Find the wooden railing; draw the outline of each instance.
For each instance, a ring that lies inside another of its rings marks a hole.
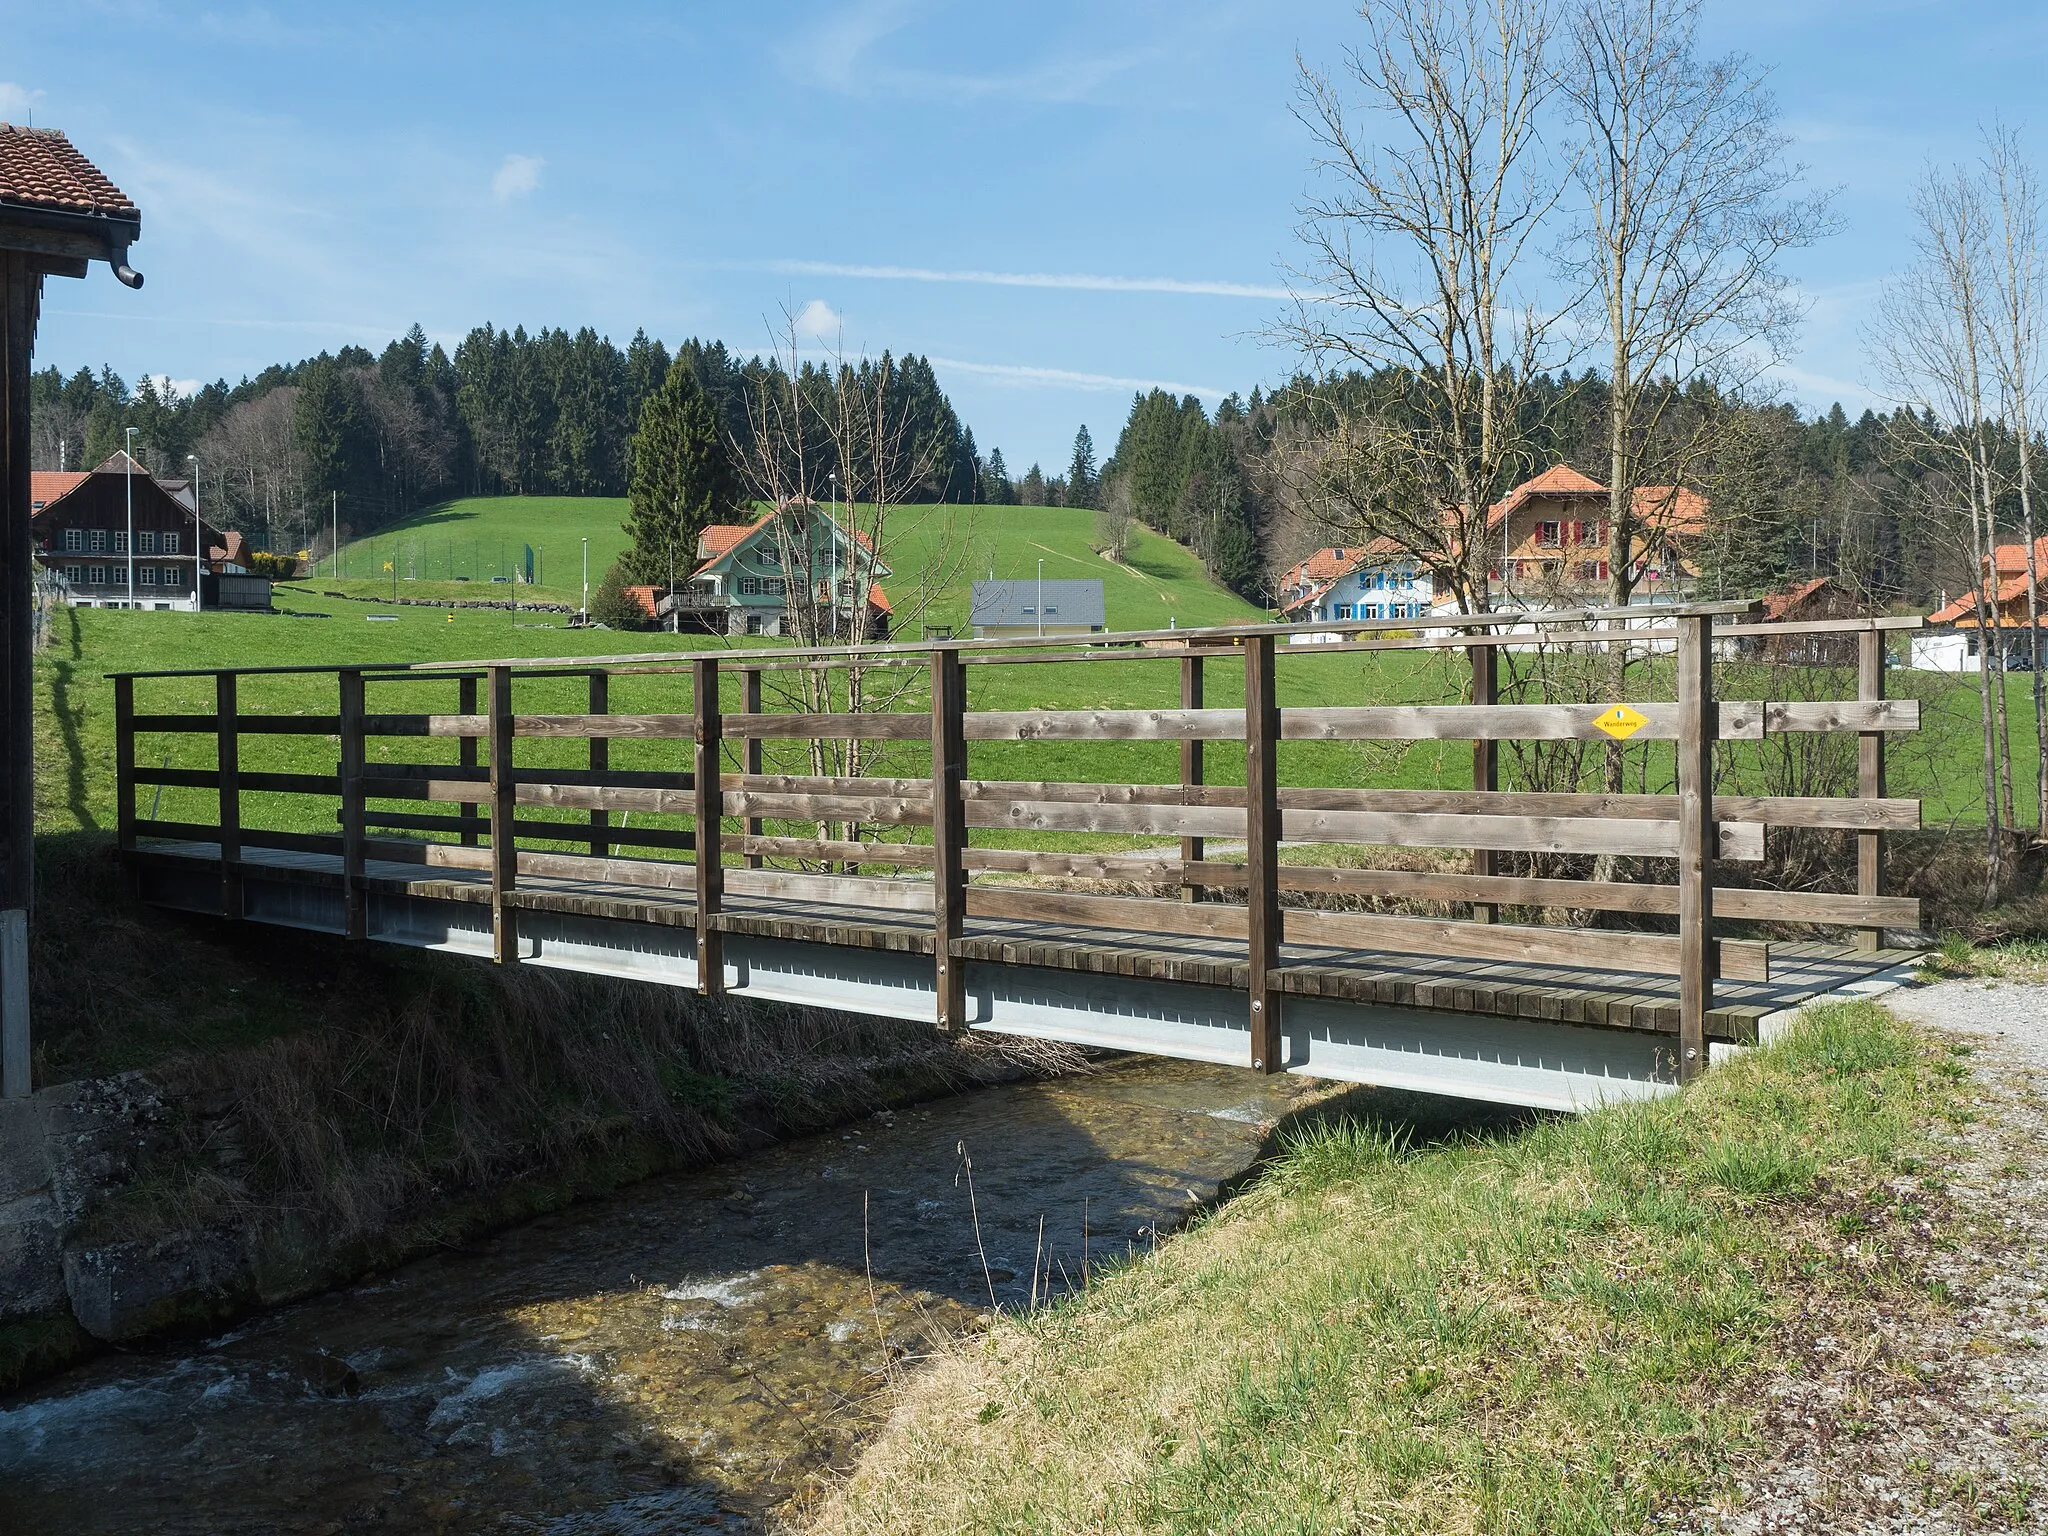
[[[1390,636],[1371,623],[1338,626],[1341,643],[1289,648],[1281,625],[1039,642],[864,647],[859,652],[754,650],[475,664],[218,671],[212,713],[138,713],[137,683],[195,673],[115,675],[119,842],[131,851],[145,838],[219,844],[225,912],[238,916],[247,849],[321,854],[338,859],[349,936],[364,937],[370,864],[399,861],[487,877],[496,958],[516,961],[520,881],[574,878],[690,895],[703,988],[719,987],[721,935],[748,928],[732,897],[923,917],[928,923],[941,1027],[965,1023],[961,946],[970,917],[1105,929],[1136,947],[1155,934],[1217,939],[1245,957],[1254,1067],[1278,1070],[1281,945],[1447,956],[1478,962],[1578,967],[1679,978],[1681,1075],[1700,1067],[1713,978],[1766,979],[1768,945],[1712,935],[1714,917],[1850,926],[1873,948],[1884,926],[1918,926],[1918,903],[1881,892],[1882,834],[1919,826],[1918,801],[1884,797],[1884,735],[1917,727],[1917,704],[1884,698],[1883,631],[1916,621],[1715,627],[1741,604],[1658,611],[1654,628],[1600,628],[1601,615],[1496,616],[1430,624],[1450,634]],[[1628,741],[1673,743],[1676,793],[1550,793],[1499,789],[1501,741],[1600,741],[1604,703],[1498,703],[1500,646],[1531,645],[1638,645],[1676,654],[1671,699],[1632,703],[1641,720]],[[1348,651],[1451,648],[1471,656],[1470,703],[1281,706],[1277,667]],[[1857,699],[1817,702],[1716,700],[1712,661],[1717,638],[1854,629],[1862,646]],[[1178,669],[1177,707],[973,710],[967,699],[970,667],[1118,659]],[[1714,744],[1835,730],[1860,735],[1857,797],[1715,795]],[[1472,789],[1283,785],[1284,742],[1454,741],[1472,744]],[[1092,741],[1177,743],[1179,783],[1131,784],[971,777],[970,744]],[[1850,831],[1858,849],[1853,893],[1715,889],[1713,860],[1761,861],[1766,826]],[[921,670],[929,708],[857,712],[786,712],[763,707],[763,676],[785,668]],[[928,773],[849,777],[765,772],[769,742],[902,743]],[[1470,850],[1469,871],[1414,871],[1281,863],[1282,843]],[[1641,856],[1676,862],[1671,884],[1503,874],[1502,853]],[[333,714],[250,712],[244,683],[294,671],[334,677]],[[339,747],[334,773],[269,772],[244,765],[249,737],[331,737]],[[246,823],[246,798],[258,794],[320,797],[335,804],[336,833],[259,829]],[[1507,906],[1676,918],[1676,932],[1639,932],[1500,921]],[[976,832],[1176,839],[1175,848],[1083,851],[973,845]],[[1287,895],[1396,898],[1467,905],[1471,920],[1290,906]],[[688,711],[614,713],[612,683],[649,674],[690,687]],[[219,809],[212,824],[136,816],[143,787],[213,790]],[[587,708],[577,713],[517,712],[515,683],[587,677]],[[210,736],[212,767],[149,767],[137,761],[138,736]],[[976,882],[979,875],[1032,875],[1165,886],[1171,899]],[[674,742],[688,753],[664,768],[612,767],[613,743]],[[518,742],[587,742],[581,766],[519,764]],[[1209,707],[1207,685],[1224,666],[1243,667],[1242,706]],[[387,760],[392,742],[452,741],[454,761]],[[1213,742],[1243,746],[1243,783],[1212,783]],[[387,707],[452,684],[453,713]],[[737,673],[736,710],[724,709],[725,673]],[[869,835],[829,836],[835,822]]]

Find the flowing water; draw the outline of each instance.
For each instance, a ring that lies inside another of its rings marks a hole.
[[[1012,1311],[1081,1285],[1094,1264],[1146,1247],[1252,1165],[1276,1121],[1328,1091],[1299,1079],[1155,1060],[1120,1063],[1096,1075],[987,1090],[883,1116],[698,1173],[670,1176],[266,1316],[207,1345],[161,1356],[103,1358],[0,1405],[0,1532],[544,1532],[572,1536],[760,1529],[851,1459],[883,1386],[936,1340],[982,1324],[992,1300]]]

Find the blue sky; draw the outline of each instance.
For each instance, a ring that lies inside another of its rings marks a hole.
[[[1001,447],[1013,468],[1062,465],[1081,421],[1108,451],[1135,389],[1157,383],[1207,396],[1286,376],[1292,359],[1265,340],[1307,175],[1309,143],[1290,113],[1296,53],[1327,66],[1359,28],[1349,6],[1303,0],[938,5],[913,1],[743,5],[366,3],[261,7],[1,0],[0,117],[63,128],[143,206],[140,295],[105,274],[49,284],[37,361],[209,380],[354,342],[376,346],[416,320],[449,345],[477,323],[593,326],[623,342],[637,325],[671,341],[694,333],[760,351],[786,307],[821,341],[926,353],[984,448]],[[2048,160],[2048,4],[2029,0],[1719,0],[1709,5],[1711,43],[1766,63],[1813,181],[1838,188],[1845,230],[1793,263],[1812,308],[1801,352],[1780,375],[1788,394],[1810,408],[1869,399],[1858,336],[1862,313],[1907,249],[1902,219],[1912,178],[1927,161],[1973,154],[1979,121],[2002,112]]]

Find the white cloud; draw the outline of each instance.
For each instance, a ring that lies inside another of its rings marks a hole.
[[[769,270],[784,274],[831,276],[930,283],[1116,292],[1142,292],[1286,300],[1295,296],[1286,287],[1219,280],[1121,276],[1100,274],[1007,272],[972,269],[941,269],[789,260],[769,263]]]
[[[927,359],[934,367],[960,371],[1013,386],[1076,389],[1092,391],[1122,391],[1159,389],[1175,394],[1188,394],[1220,400],[1231,392],[1221,387],[1144,378],[1136,378],[1024,365],[978,363],[932,356]]]
[[[492,178],[492,191],[495,198],[501,202],[532,193],[539,185],[541,172],[546,162],[540,157],[514,153],[507,154]]]
[[[843,328],[843,317],[821,299],[811,299],[796,315],[791,323],[796,335],[822,342],[837,340]]]
[[[186,398],[197,394],[203,386],[202,382],[196,379],[176,379],[167,375],[160,374],[148,376],[159,393],[169,398]]]
[[[0,118],[9,121],[22,121],[32,117],[35,106],[44,99],[45,91],[31,90],[11,81],[0,81]]]

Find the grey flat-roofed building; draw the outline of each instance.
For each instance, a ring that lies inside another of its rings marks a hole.
[[[973,584],[970,621],[975,638],[1089,634],[1106,629],[1103,582],[1091,579],[1025,580],[978,581]]]

